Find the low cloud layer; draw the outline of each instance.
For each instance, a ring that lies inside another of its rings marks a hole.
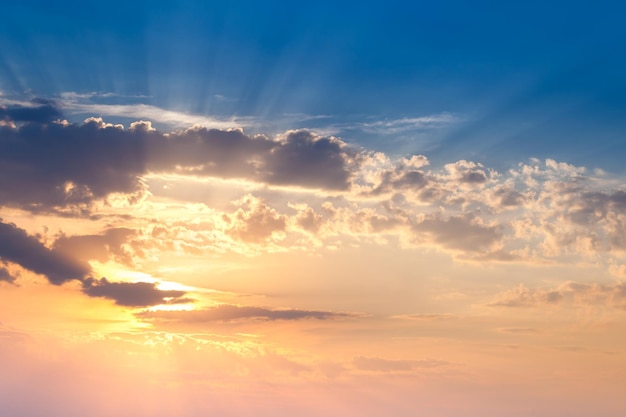
[[[348,314],[323,311],[300,310],[294,309],[270,309],[261,307],[249,306],[241,306],[226,304],[222,304],[215,307],[198,310],[188,311],[145,311],[136,314],[140,319],[151,321],[194,323],[217,322],[227,322],[241,320],[295,320],[310,319],[325,320],[352,317]]]
[[[57,248],[67,245],[68,240],[61,240],[62,244],[50,250],[34,236],[12,224],[0,222],[0,261],[14,263],[28,270],[45,276],[50,283],[57,285],[74,280],[81,282],[85,294],[91,297],[100,297],[109,299],[122,306],[135,307],[144,307],[154,305],[193,302],[191,298],[185,298],[186,293],[182,291],[169,291],[157,289],[156,284],[143,282],[130,283],[126,282],[110,282],[105,277],[98,280],[91,277],[92,271],[88,263],[79,261],[65,254],[69,252],[66,246],[63,252]],[[0,267],[0,280],[13,283],[15,279],[5,267]]]

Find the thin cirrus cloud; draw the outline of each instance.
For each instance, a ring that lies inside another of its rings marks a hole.
[[[57,118],[61,116],[61,111],[70,115],[96,114],[102,117],[108,117],[141,120],[148,120],[173,129],[183,129],[194,125],[215,129],[229,129],[238,128],[275,131],[277,126],[285,130],[303,128],[308,128],[324,135],[338,135],[359,132],[365,134],[386,136],[416,132],[427,132],[454,126],[466,120],[465,116],[445,112],[418,117],[389,118],[380,120],[348,122],[334,121],[334,116],[298,113],[287,113],[270,121],[266,121],[254,116],[211,117],[204,115],[166,109],[157,106],[139,102],[130,104],[106,103],[98,102],[98,100],[120,98],[137,100],[147,98],[143,96],[122,97],[109,93],[86,93],[64,92],[55,101]],[[217,101],[228,101],[228,99],[218,95]]]
[[[208,308],[189,311],[163,311],[165,310],[153,311],[148,310],[136,313],[137,318],[156,323],[186,323],[191,324],[195,323],[220,322],[231,322],[241,320],[265,320],[269,321],[282,320],[301,320],[305,319],[328,320],[355,317],[351,314],[335,312],[291,309],[274,309],[252,306],[242,306],[226,304],[222,304],[217,306]]]
[[[63,100],[59,102],[61,109],[70,114],[97,114],[102,116],[152,120],[175,128],[183,128],[195,125],[204,126],[217,129],[227,129],[243,127],[251,127],[255,125],[254,119],[242,117],[218,118],[186,113],[172,110],[167,110],[156,106],[144,104],[82,104],[78,102]]]

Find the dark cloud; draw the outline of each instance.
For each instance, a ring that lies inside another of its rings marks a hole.
[[[91,118],[80,124],[70,124],[66,122],[49,122],[47,118],[31,116],[41,123],[27,123],[16,126],[0,125],[0,204],[39,210],[85,204],[113,193],[136,193],[143,189],[140,177],[150,172],[174,172],[186,175],[210,176],[226,178],[238,178],[278,185],[287,185],[336,190],[344,190],[349,187],[351,176],[357,164],[356,152],[337,139],[317,136],[307,131],[293,131],[274,140],[262,135],[249,136],[239,129],[223,130],[196,127],[167,134],[152,129],[149,122],[135,122],[129,129],[104,123],[101,119]],[[25,120],[30,109],[24,108],[14,112]],[[48,112],[58,116],[52,107]],[[8,118],[7,108],[3,117]]]
[[[483,183],[487,181],[487,177],[485,173],[482,171],[467,171],[469,172],[464,172],[459,180],[460,182],[465,183],[475,184],[479,184]]]
[[[83,292],[91,297],[99,297],[113,300],[117,305],[131,307],[145,307],[163,304],[177,304],[193,302],[194,300],[189,298],[185,298],[186,292],[175,290],[159,290],[156,283],[138,282],[111,282],[104,278],[99,279],[101,280],[89,279],[83,280]]]
[[[90,273],[90,268],[88,264],[79,262],[65,256],[57,251],[49,249],[44,245],[35,237],[27,234],[25,230],[19,228],[13,224],[4,223],[0,221],[0,259],[18,264],[24,268],[39,274],[45,275],[52,284],[59,285],[70,280],[81,280]]]
[[[41,123],[50,122],[58,119],[62,117],[62,113],[55,107],[53,102],[46,100],[38,99],[33,101],[32,106],[23,106],[17,105],[4,107],[0,106],[0,120],[19,122],[36,122]]]
[[[289,309],[270,309],[261,307],[247,306],[239,306],[226,304],[222,304],[216,307],[190,311],[146,311],[137,313],[138,317],[147,320],[194,323],[211,322],[223,322],[248,319],[259,320],[289,320],[312,319],[324,320],[351,317],[346,313],[338,313],[322,311],[316,311]]]
[[[34,210],[40,210],[71,205],[85,204],[114,192],[133,193],[142,187],[138,176],[146,172],[145,132],[125,131],[112,126],[106,126],[100,121],[93,119],[82,125],[67,125],[58,123],[38,124],[33,123],[15,128],[0,127],[0,204],[18,206]]]
[[[514,189],[510,187],[499,187],[493,194],[499,199],[500,207],[514,207],[523,204],[525,198],[521,193]]]
[[[626,192],[620,190],[613,193],[597,192],[596,191],[590,192],[577,193],[574,189],[569,198],[566,199],[568,208],[566,217],[571,221],[576,224],[585,226],[594,224],[604,219],[611,213],[626,214]]]
[[[31,271],[45,276],[51,284],[59,285],[71,280],[76,280],[81,282],[83,286],[83,292],[90,297],[100,297],[110,299],[119,305],[133,307],[143,307],[161,304],[186,303],[194,300],[185,297],[186,291],[162,290],[157,288],[157,284],[141,282],[134,283],[120,282],[110,282],[105,277],[98,280],[91,277],[92,272],[90,266],[85,262],[80,262],[65,254],[77,249],[75,242],[72,238],[62,238],[61,243],[52,249],[48,248],[35,237],[27,234],[26,231],[12,224],[0,222],[0,260],[4,262],[11,262]],[[5,268],[0,267],[0,281],[14,282],[14,279]],[[95,246],[89,249],[98,251],[101,243],[96,236],[87,236],[85,240]],[[105,240],[111,236],[119,238],[116,234],[123,236],[129,234],[126,229],[113,229],[113,233],[102,236]],[[59,250],[59,246],[64,249]]]
[[[259,180],[260,173],[265,164],[264,159],[278,144],[263,135],[249,136],[240,129],[223,130],[200,127],[193,127],[172,133],[166,136],[159,133],[153,133],[153,138],[148,145],[149,153],[147,157],[150,171],[163,172],[173,171],[185,174],[231,178],[246,178]]]
[[[268,182],[273,184],[292,185],[307,187],[338,190],[345,190],[349,188],[351,174],[350,170],[351,166],[350,159],[356,155],[348,149],[344,143],[338,139],[333,138],[316,136],[312,132],[304,130],[289,131],[283,140],[278,142],[276,146],[268,153],[265,159],[265,169],[262,176]]]
[[[0,282],[4,282],[11,283],[11,284],[15,283],[16,277],[11,274],[6,268],[0,266]]]
[[[380,181],[369,194],[374,195],[378,195],[393,191],[408,190],[421,190],[428,184],[430,180],[422,170],[416,169],[410,169],[406,170],[401,167],[391,170],[386,171],[381,174]]]

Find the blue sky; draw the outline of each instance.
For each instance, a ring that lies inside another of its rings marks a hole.
[[[464,159],[510,165],[531,157],[547,157],[623,173],[620,155],[624,153],[626,124],[626,53],[626,28],[621,22],[625,7],[618,2],[475,2],[453,1],[435,2],[311,2],[298,4],[276,1],[201,2],[197,1],[157,2],[12,2],[4,6],[5,18],[0,30],[0,90],[4,95],[58,99],[62,93],[98,93],[90,102],[149,104],[159,108],[218,117],[252,117],[258,131],[278,132],[292,126],[325,129],[363,147],[399,154],[426,153],[435,163]],[[401,129],[382,129],[383,123],[441,115],[446,121],[429,125],[405,123]],[[362,129],[363,124],[381,123],[377,129]]]

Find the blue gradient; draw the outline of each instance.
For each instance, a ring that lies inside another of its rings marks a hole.
[[[616,1],[578,2],[554,1],[499,2],[451,0],[435,2],[332,2],[234,1],[224,2],[178,1],[43,2],[23,1],[3,5],[4,18],[0,30],[0,90],[5,95],[27,95],[54,99],[64,92],[117,94],[109,102],[139,102],[173,110],[217,116],[252,116],[281,129],[286,114],[326,115],[334,124],[357,120],[387,120],[445,113],[457,115],[460,122],[428,132],[362,134],[348,129],[339,133],[351,142],[392,153],[427,153],[435,162],[465,159],[507,165],[531,157],[549,157],[623,173],[622,155],[626,153],[626,29],[626,4]],[[290,127],[324,127],[320,120]]]

